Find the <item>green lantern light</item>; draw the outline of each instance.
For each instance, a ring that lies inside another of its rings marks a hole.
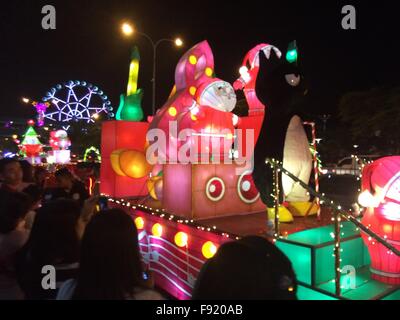
[[[129,72],[129,76],[127,90],[127,95],[122,94],[120,97],[120,104],[116,114],[116,120],[137,121],[141,121],[143,118],[143,111],[141,105],[143,95],[143,91],[137,88],[139,68],[140,57],[138,48],[135,46],[132,52],[131,56],[131,60]]]
[[[288,49],[286,56],[286,60],[290,63],[298,62],[297,61],[298,57],[298,53],[296,41],[294,41],[290,43]]]

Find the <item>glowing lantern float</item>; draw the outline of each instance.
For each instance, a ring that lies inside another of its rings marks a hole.
[[[365,225],[372,231],[380,236],[397,249],[400,250],[400,156],[379,159],[372,164],[365,167],[363,171],[363,191],[359,199],[360,204],[367,207],[362,222]],[[368,236],[363,232],[362,237],[369,251],[371,259],[371,267],[372,277],[376,280],[390,284],[400,284],[400,258],[391,252],[384,246]]]
[[[202,247],[202,252],[203,256],[207,259],[209,259],[213,257],[217,251],[217,247],[216,246],[213,242],[209,241],[205,243],[204,244]]]
[[[141,217],[136,217],[134,221],[136,226],[138,230],[142,230],[144,227],[144,219]]]
[[[121,150],[116,150],[111,153],[110,158],[111,164],[113,169],[118,175],[122,176],[126,176],[137,179],[142,178],[149,174],[152,168],[150,164],[147,161],[145,154],[139,151],[133,150],[119,149]]]
[[[174,240],[175,242],[178,247],[183,247],[187,246],[188,242],[188,235],[186,233],[182,232],[179,232],[175,235]]]
[[[154,224],[152,228],[152,232],[153,236],[160,238],[162,236],[163,232],[163,228],[161,224],[157,223],[155,224]]]

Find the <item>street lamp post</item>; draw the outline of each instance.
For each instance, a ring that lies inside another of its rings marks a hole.
[[[156,102],[156,67],[157,49],[159,45],[163,42],[172,42],[178,47],[182,46],[183,44],[182,40],[179,38],[174,39],[176,40],[165,38],[160,39],[155,42],[154,41],[151,37],[146,34],[142,32],[136,31],[133,27],[126,23],[125,22],[122,26],[122,31],[126,36],[130,36],[131,35],[135,32],[143,36],[147,39],[148,39],[152,46],[153,54],[153,58],[152,77],[151,82],[152,80],[152,114],[154,115],[155,114]]]
[[[151,80],[152,82],[152,112],[153,116],[155,114],[156,96],[156,68],[157,50],[158,46],[163,42],[172,42],[176,44],[177,40],[168,39],[166,38],[160,39],[156,42],[153,41],[151,37],[150,38],[147,34],[140,32],[136,32],[139,34],[143,36],[149,40],[152,46],[153,54],[152,78]]]

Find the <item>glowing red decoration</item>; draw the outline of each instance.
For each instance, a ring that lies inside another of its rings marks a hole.
[[[247,171],[242,174],[238,181],[237,189],[239,197],[240,197],[243,202],[248,203],[252,203],[256,202],[259,198],[260,195],[253,181],[252,177],[251,172]]]
[[[369,229],[384,238],[396,248],[400,251],[400,156],[380,159],[369,165],[364,168],[362,181],[363,191],[363,198],[368,198],[370,204],[376,206],[367,208],[362,219],[362,223],[370,228]],[[371,259],[371,267],[372,277],[376,280],[391,284],[400,285],[400,257],[393,254],[384,246],[376,242],[363,232],[362,237],[369,251]]]
[[[178,63],[175,73],[175,86],[168,100],[162,108],[157,111],[150,125],[150,129],[156,128],[162,130],[169,137],[165,152],[168,161],[181,145],[194,145],[203,138],[208,141],[198,145],[198,153],[211,152],[212,142],[218,141],[220,146],[219,152],[222,156],[227,153],[233,142],[233,134],[232,111],[236,104],[236,96],[233,88],[229,83],[217,78],[213,78],[214,60],[212,52],[206,40],[195,46],[185,53]],[[186,129],[191,129],[196,132],[177,142],[177,134]],[[171,129],[171,116],[175,121],[175,129]]]
[[[211,179],[207,182],[206,189],[206,194],[209,199],[216,202],[217,201],[221,200],[225,193],[225,185],[222,179],[215,177]]]
[[[52,148],[54,151],[59,150],[64,150],[68,149],[71,145],[71,142],[66,131],[62,130],[58,130],[56,131],[52,131],[50,134],[50,138],[49,143]]]

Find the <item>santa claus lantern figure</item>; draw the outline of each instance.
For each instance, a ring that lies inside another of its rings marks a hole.
[[[398,250],[400,250],[400,156],[394,156],[380,159],[371,164],[366,166],[363,170],[362,185],[362,192],[359,197],[359,203],[366,208],[362,221],[363,224]],[[371,259],[371,264],[370,268],[373,279],[389,284],[400,285],[400,257],[395,254],[385,246],[379,243],[372,237],[367,234],[363,233],[362,237],[369,251]]]
[[[52,131],[50,134],[50,138],[49,143],[53,150],[53,155],[56,163],[64,164],[69,162],[70,160],[70,150],[67,149],[71,146],[71,142],[66,131],[62,130],[58,130],[56,131]]]

